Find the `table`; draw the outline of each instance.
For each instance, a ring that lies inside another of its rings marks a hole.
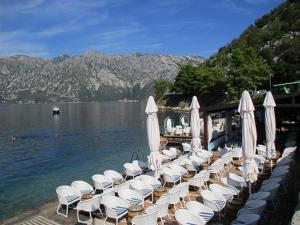
[[[182,176],[182,181],[187,182],[193,177],[191,174],[187,174]]]
[[[160,187],[160,188],[155,189],[153,195],[154,197],[153,201],[155,202],[163,195],[168,191],[168,189],[164,187]]]
[[[144,210],[143,206],[141,205],[131,205],[133,206],[129,206],[128,211],[127,220],[128,224],[132,224],[132,219],[136,216],[143,214]]]
[[[82,195],[80,199],[82,201],[90,199],[95,195],[91,193],[86,193]]]

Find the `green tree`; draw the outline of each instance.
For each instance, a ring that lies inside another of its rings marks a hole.
[[[173,83],[169,81],[165,80],[158,80],[154,81],[154,87],[155,93],[157,98],[160,99],[164,96],[165,93],[173,89]]]
[[[230,99],[237,100],[240,96],[243,90],[255,90],[259,88],[265,88],[267,83],[266,82],[271,71],[270,67],[266,63],[262,57],[258,55],[252,47],[249,47],[245,49],[237,49],[233,50],[231,58],[231,63],[229,67],[228,76],[228,90]]]

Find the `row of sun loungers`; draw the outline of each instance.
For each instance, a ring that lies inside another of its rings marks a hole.
[[[84,211],[89,213],[90,219],[87,223],[92,223],[92,212],[97,212],[103,216],[103,207],[105,211],[105,221],[109,218],[114,219],[118,223],[128,212],[129,206],[136,205],[140,205],[145,206],[145,200],[151,204],[143,214],[133,218],[132,224],[141,225],[148,225],[157,224],[158,218],[163,224],[166,217],[171,218],[169,206],[173,206],[175,210],[174,217],[177,222],[183,225],[202,224],[206,224],[216,215],[220,217],[227,202],[240,194],[247,185],[243,177],[229,172],[229,168],[233,163],[233,158],[239,156],[239,150],[232,149],[222,155],[206,169],[199,170],[200,165],[204,163],[209,163],[211,157],[211,153],[204,150],[200,151],[196,154],[185,159],[171,162],[164,166],[161,172],[161,181],[151,176],[143,174],[142,163],[138,161],[124,164],[125,172],[125,180],[120,173],[109,169],[102,174],[93,175],[92,179],[94,184],[94,188],[89,184],[83,181],[75,181],[69,186],[61,186],[57,188],[57,193],[59,201],[57,213],[68,216],[68,209],[70,205],[76,206],[78,222],[83,222],[80,219],[80,211]],[[238,211],[237,218],[230,224],[256,224],[260,220],[266,220],[265,216],[267,205],[270,205],[272,210],[276,211],[279,190],[282,189],[283,194],[286,190],[286,185],[289,178],[290,169],[294,162],[294,156],[296,149],[289,144],[294,142],[295,135],[291,135],[287,141],[286,146],[289,145],[284,151],[281,158],[277,160],[276,168],[272,172],[270,178],[264,181],[258,192],[251,194],[248,199],[243,208]],[[153,205],[153,196],[154,190],[167,184],[172,187]],[[202,203],[195,201],[191,201],[189,190],[192,186],[198,188],[202,198]],[[263,166],[266,159],[260,155],[256,155],[256,162],[263,173]],[[82,196],[87,193],[91,193],[95,194],[92,198],[84,201],[81,200]],[[196,174],[187,182],[183,182],[183,176],[187,176],[190,172]],[[214,174],[218,183],[209,183],[211,174]],[[60,213],[61,205],[66,205],[66,214]],[[96,194],[96,190],[101,190],[102,194]],[[134,179],[125,181],[129,176]],[[99,205],[103,205],[102,209]]]

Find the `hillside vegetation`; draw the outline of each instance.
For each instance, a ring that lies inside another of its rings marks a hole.
[[[269,89],[269,79],[271,75],[272,84],[283,83],[298,80],[300,80],[300,0],[289,0],[271,11],[270,13],[258,19],[243,32],[238,39],[234,39],[231,43],[226,46],[219,49],[218,53],[214,55],[203,64],[198,66],[186,65],[182,65],[174,83],[168,83],[164,90],[161,86],[162,81],[156,81],[156,87],[160,87],[157,91],[158,96],[162,96],[162,92],[166,89],[172,89],[175,93],[187,96],[196,95],[200,96],[204,102],[214,102],[237,100],[244,89],[251,90],[254,94],[256,90],[265,89]]]

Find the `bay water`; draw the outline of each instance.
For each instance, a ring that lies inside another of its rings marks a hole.
[[[46,201],[56,198],[55,189],[61,185],[70,185],[73,180],[84,180],[92,185],[92,175],[102,173],[109,168],[122,172],[123,164],[130,161],[133,152],[144,152],[145,156],[149,154],[146,129],[145,102],[134,103],[112,102],[92,102],[90,103],[61,103],[56,105],[62,110],[60,116],[52,115],[52,104],[0,104],[0,219],[4,219],[29,208],[35,207]],[[163,132],[163,120],[171,112],[158,114],[161,129]],[[179,113],[171,113],[172,118],[179,123]]]

